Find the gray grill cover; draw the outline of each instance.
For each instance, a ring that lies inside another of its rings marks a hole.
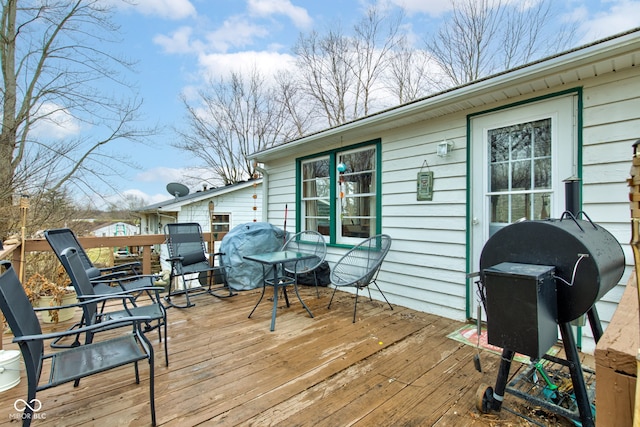
[[[228,286],[235,290],[248,290],[261,287],[264,279],[262,265],[256,262],[245,260],[243,256],[266,252],[278,251],[284,243],[284,230],[265,222],[251,222],[236,226],[222,239],[220,250],[223,254],[222,258],[224,265],[230,267],[227,271]]]

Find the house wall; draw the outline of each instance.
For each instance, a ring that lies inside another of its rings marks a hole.
[[[213,198],[214,204],[214,213],[230,213],[230,229],[238,225],[256,220],[261,221],[261,191],[256,191],[251,186],[246,188],[236,190]],[[201,226],[204,232],[210,232],[209,207],[209,198],[183,206],[178,213],[178,222],[198,222]],[[258,197],[255,202],[258,209],[253,211],[254,201],[253,195],[254,191]]]
[[[392,247],[381,269],[378,282],[392,303],[462,321],[467,318],[466,240],[467,208],[467,139],[466,130],[467,115],[566,90],[571,88],[560,86],[522,95],[416,124],[390,129],[381,134],[373,134],[354,140],[343,139],[312,144],[324,150],[347,146],[376,138],[382,138],[382,232],[394,237]],[[593,221],[603,226],[617,238],[625,251],[628,265],[632,266],[633,258],[628,243],[630,239],[628,189],[626,183],[631,163],[631,144],[640,137],[640,74],[634,69],[602,75],[582,81],[584,103],[582,137],[583,209]],[[293,231],[295,223],[295,163],[290,157],[265,164],[269,177],[268,222],[283,227],[285,206],[288,206],[287,229]],[[618,287],[610,291],[597,305],[604,328],[610,321],[630,274],[628,268]],[[416,174],[422,170],[434,171],[433,201],[416,202]],[[435,156],[437,144],[445,139],[454,142],[454,151],[447,159]],[[327,259],[331,265],[343,253],[344,249],[329,247]],[[592,351],[595,346],[586,327],[586,336],[582,344],[584,351]]]
[[[230,214],[230,229],[238,225],[256,220],[261,222],[262,200],[262,184],[258,184],[257,188],[250,186],[207,198],[199,201],[186,202],[181,206],[171,207],[171,201],[166,204],[165,212],[160,212],[160,217],[155,213],[146,214],[142,216],[141,225],[143,234],[162,234],[164,224],[175,222],[199,222],[204,232],[210,232],[209,209],[209,201],[214,200],[214,212]],[[252,198],[255,193],[256,199]]]

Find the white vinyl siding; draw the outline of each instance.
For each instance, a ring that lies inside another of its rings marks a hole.
[[[582,208],[592,219],[616,236],[626,253],[628,266],[634,264],[629,246],[630,234],[627,178],[631,164],[632,143],[640,137],[640,76],[636,67],[622,68],[628,65],[616,61],[617,69],[613,72],[599,64],[598,69],[582,60],[580,65],[536,74],[535,68],[515,83],[504,82],[505,76],[496,79],[491,91],[481,96],[464,97],[464,103],[456,92],[442,96],[459,97],[449,104],[436,100],[427,100],[428,107],[419,112],[417,104],[407,106],[405,115],[395,111],[365,120],[361,126],[350,125],[315,136],[286,155],[269,159],[265,163],[269,176],[269,196],[265,206],[270,223],[283,227],[285,207],[288,203],[287,229],[295,224],[295,159],[330,150],[338,150],[366,140],[381,138],[381,231],[392,236],[393,242],[380,272],[378,283],[392,303],[462,321],[467,318],[467,201],[467,116],[582,87],[583,110],[582,145]],[[630,273],[629,267],[619,285],[607,294],[597,305],[605,329],[612,316]],[[434,173],[432,201],[416,201],[416,173],[428,170]],[[437,144],[445,140],[454,142],[453,152],[446,158],[435,156]],[[331,266],[344,251],[343,247],[329,246],[327,258]],[[593,342],[588,337],[583,340],[583,351],[593,351]],[[424,120],[406,124],[412,115],[424,114]],[[490,80],[477,83],[482,88],[493,85]],[[583,332],[590,334],[588,326]]]

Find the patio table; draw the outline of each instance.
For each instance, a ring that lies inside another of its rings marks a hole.
[[[249,319],[264,296],[265,290],[267,286],[273,286],[274,293],[271,326],[269,331],[275,331],[275,322],[277,310],[279,289],[282,288],[287,307],[290,306],[286,290],[286,286],[293,284],[295,292],[299,300],[312,319],[313,315],[300,296],[295,278],[284,277],[278,274],[280,268],[285,264],[295,263],[316,257],[315,254],[293,251],[277,251],[275,252],[269,252],[250,255],[245,255],[244,258],[262,264],[265,273],[262,292],[260,298],[249,315]],[[272,278],[268,277],[268,269],[271,269]]]

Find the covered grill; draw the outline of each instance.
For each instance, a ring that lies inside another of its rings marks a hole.
[[[559,220],[523,221],[511,224],[496,232],[485,244],[480,257],[480,292],[487,314],[488,343],[503,347],[503,354],[495,389],[480,386],[477,405],[482,412],[500,409],[505,390],[513,392],[506,384],[512,358],[517,351],[535,358],[549,358],[545,353],[557,340],[558,325],[568,361],[552,358],[555,363],[563,363],[570,371],[578,414],[555,406],[549,397],[554,391],[553,387],[546,389],[542,400],[535,403],[575,420],[580,420],[584,426],[594,426],[594,420],[575,341],[570,323],[586,313],[596,341],[602,336],[602,330],[595,306],[596,302],[618,283],[624,272],[625,258],[620,244],[608,231],[591,221],[584,213],[580,213],[586,220],[578,219],[567,210]]]

